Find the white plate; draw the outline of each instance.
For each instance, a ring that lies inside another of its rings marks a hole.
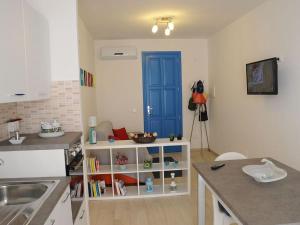
[[[25,137],[20,137],[19,140],[16,140],[14,137],[10,139],[9,142],[14,145],[21,144],[22,144],[22,142],[27,138]]]
[[[39,133],[39,136],[43,138],[48,138],[59,137],[64,135],[64,131],[60,131],[62,132],[58,132],[46,133]]]
[[[287,176],[287,172],[284,170],[280,168],[279,168],[270,161],[266,159],[264,159],[261,161],[266,163],[262,165],[249,165],[245,166],[242,168],[243,172],[252,177],[258,182],[266,183],[271,182],[277,181],[283,179]]]

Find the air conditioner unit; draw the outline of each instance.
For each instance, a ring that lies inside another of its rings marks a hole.
[[[100,59],[106,60],[119,59],[136,59],[137,57],[137,49],[134,47],[130,47],[130,46],[128,47],[102,47],[100,50]]]

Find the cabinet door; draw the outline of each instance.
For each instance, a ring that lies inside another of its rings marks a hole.
[[[45,177],[64,176],[66,175],[64,149],[60,149],[56,150],[49,150],[15,151],[0,151],[0,178],[14,178],[37,177]]]
[[[43,225],[73,225],[72,212],[71,207],[70,190],[68,186],[66,190],[56,205],[45,224]]]
[[[27,73],[29,96],[30,100],[37,100],[42,99],[49,98],[51,77],[50,70],[50,62],[49,25],[47,19],[40,13],[38,7],[35,7],[31,2],[27,0],[23,0],[24,18],[24,22],[26,54]]]
[[[81,207],[75,220],[74,225],[88,225],[87,216],[86,205],[85,201],[83,201]]]
[[[24,39],[23,14],[22,3],[21,0],[0,0],[0,26],[1,30],[0,53],[0,66],[1,70],[0,83],[0,103],[5,102],[15,101],[19,98],[24,98],[27,93],[26,82],[25,50]],[[14,94],[23,94],[19,96]]]

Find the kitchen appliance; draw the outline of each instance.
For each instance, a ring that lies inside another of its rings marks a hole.
[[[65,155],[66,171],[66,175],[69,176],[74,174],[75,173],[79,173],[80,170],[82,174],[82,164],[83,160],[82,147],[80,142],[73,144],[71,148],[69,149],[65,149]]]

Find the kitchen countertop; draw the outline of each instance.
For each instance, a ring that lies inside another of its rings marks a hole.
[[[54,189],[50,194],[47,199],[43,202],[41,206],[28,225],[40,225],[45,223],[54,208],[64,192],[68,185],[69,185],[70,179],[69,177],[43,177],[41,178],[22,178],[4,179],[0,179],[1,184],[2,183],[14,181],[19,182],[30,181],[59,180],[59,182]]]
[[[19,136],[25,136],[26,138],[21,145],[14,145],[9,142],[9,140],[7,140],[0,142],[0,151],[14,151],[35,150],[40,150],[61,149],[68,149],[75,143],[79,140],[82,134],[81,132],[65,132],[64,136],[52,138],[42,138],[37,135],[39,134],[22,134]]]
[[[275,165],[287,171],[287,177],[279,181],[268,183],[258,183],[251,177],[247,175],[242,171],[242,167],[246,165],[261,165],[261,158],[249,159],[224,161],[226,165],[218,170],[213,171],[210,167],[213,163],[194,163],[193,166],[211,188],[240,221],[243,225],[260,225],[291,224],[300,224],[300,215],[299,211],[300,207],[300,172],[288,166],[273,159],[269,158]]]

